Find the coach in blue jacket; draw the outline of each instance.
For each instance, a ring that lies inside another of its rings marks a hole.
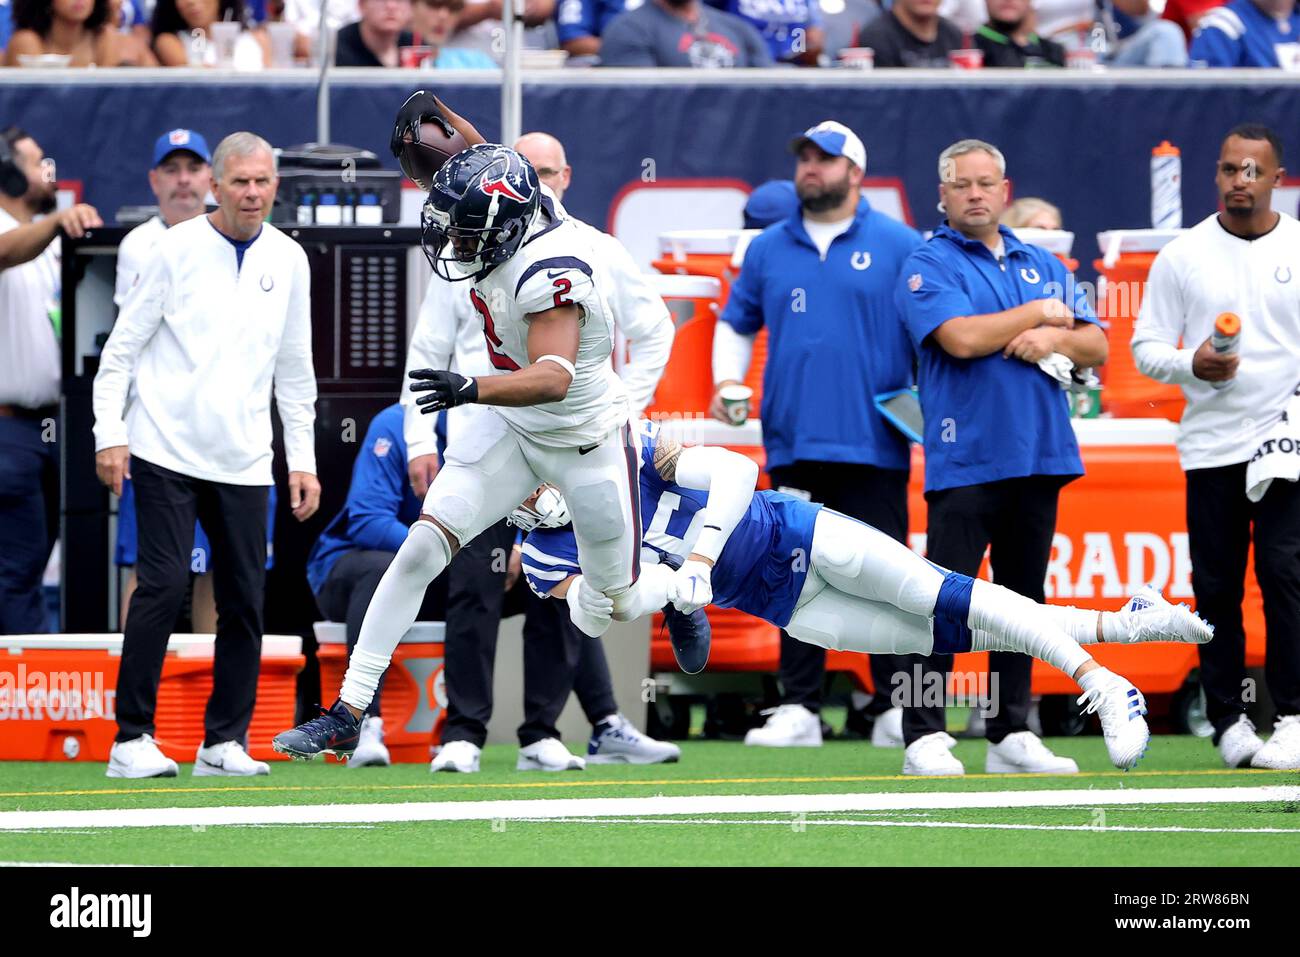
[[[1042,603],[1061,487],[1084,472],[1064,392],[1036,363],[1056,352],[1085,368],[1105,362],[1108,343],[1085,298],[1061,262],[1045,249],[1021,243],[999,220],[1008,198],[1005,159],[997,148],[977,140],[963,140],[945,149],[939,160],[941,206],[949,218],[906,262],[897,289],[898,305],[919,355],[918,383],[924,416],[925,484],[928,513],[927,558],[940,565],[975,577],[987,547],[997,583]],[[990,694],[996,677],[996,699],[986,722],[989,747],[986,772],[1075,772],[1075,762],[1053,755],[1028,729],[1031,659],[1018,653],[990,653]],[[925,699],[925,688],[944,687],[933,673],[951,671],[952,656],[937,656],[910,661],[907,672],[923,676],[899,688],[911,705],[904,709],[905,774],[962,774],[963,766],[950,752],[953,741],[944,730],[944,708]]]
[[[872,403],[875,395],[911,385],[914,358],[893,296],[903,261],[921,242],[914,230],[873,210],[859,192],[867,157],[862,141],[844,125],[828,120],[808,130],[790,144],[796,156],[795,187],[800,205],[797,214],[771,226],[752,241],[715,332],[713,366],[717,388],[743,380],[749,366],[754,336],[765,325],[769,334],[761,417],[768,472],[775,487],[819,502],[875,526],[900,541],[907,539],[908,442],[881,417]],[[825,670],[825,650],[790,638],[783,631],[780,664],[782,703],[764,726],[749,733],[746,743],[775,746],[815,746],[821,743],[820,709]],[[872,673],[879,693],[867,707],[874,716],[888,707],[888,691],[894,670],[892,656],[873,656]],[[725,419],[716,394],[713,414]]]

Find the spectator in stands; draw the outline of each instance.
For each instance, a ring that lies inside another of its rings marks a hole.
[[[1212,67],[1237,67],[1282,68],[1294,71],[1300,70],[1300,12],[1297,8],[1297,0],[1234,0],[1229,4],[1209,11],[1201,19],[1192,40],[1190,57],[1194,64]]]
[[[399,47],[414,45],[413,37],[409,29],[412,17],[412,0],[360,0],[361,19],[340,29],[336,37],[335,64],[341,67],[396,67],[400,65]]]
[[[502,0],[466,0],[466,5],[459,20],[456,33],[452,36],[450,45],[458,49],[474,49],[489,55],[499,63],[504,53],[504,33]],[[558,44],[553,16],[556,8],[556,0],[525,0],[524,13],[524,46],[529,49],[555,49]]]
[[[817,66],[824,47],[825,35],[818,0],[705,0],[709,5],[744,19],[758,30],[765,40],[774,61],[805,66]]]
[[[27,133],[13,126],[0,134],[9,157],[5,172],[14,178],[0,194],[0,634],[33,634],[47,631],[42,576],[58,533],[59,497],[59,454],[57,436],[62,369],[59,342],[60,232],[75,237],[103,224],[93,207],[81,204],[56,212],[56,186],[39,144]],[[25,183],[27,188],[18,196],[10,195]]]
[[[709,412],[728,422],[720,394],[725,387],[743,382],[749,372],[755,335],[765,326],[769,335],[760,414],[768,469],[773,487],[864,521],[902,542],[907,533],[908,442],[875,411],[873,396],[911,384],[912,354],[893,295],[900,267],[921,240],[913,230],[874,210],[860,194],[867,152],[857,135],[840,123],[827,120],[793,140],[798,213],[770,227],[751,242],[713,337],[714,396]],[[760,746],[820,746],[823,738],[820,717],[825,679],[825,648],[795,640],[782,631],[780,661],[781,700],[763,727],[749,731],[745,743]],[[856,725],[863,731],[888,710],[895,656],[871,655],[871,670],[879,696],[854,703],[869,710]],[[887,722],[875,721],[881,732],[872,739],[887,745]]]
[[[1068,50],[1090,48],[1098,52],[1101,62],[1118,67],[1181,67],[1187,64],[1187,45],[1176,26],[1154,14],[1149,0],[1034,0],[1039,35],[1058,41]]]
[[[321,13],[321,0],[283,0],[278,13],[279,20],[294,24],[300,36],[314,40],[317,36]],[[336,31],[349,24],[357,22],[361,18],[360,0],[328,0],[325,11],[327,27]]]
[[[243,0],[157,0],[152,19],[153,50],[162,66],[214,65],[217,61],[217,50],[208,33],[210,27],[217,22],[242,23],[246,27],[238,42],[246,51],[256,47],[264,66],[270,63],[270,43],[263,30],[246,28],[251,21]],[[249,56],[237,47],[236,58]]]
[[[1210,10],[1223,5],[1226,0],[1167,0],[1161,18],[1174,22],[1181,28],[1187,41],[1190,41],[1203,16]]]
[[[415,45],[426,45],[432,48],[431,58],[433,67],[441,69],[494,69],[498,64],[484,52],[473,49],[462,49],[451,45],[451,40],[464,9],[464,0],[414,0],[412,30]]]
[[[984,53],[983,66],[987,68],[1064,67],[1066,63],[1066,53],[1063,45],[1039,36],[1033,29],[1033,14],[1030,0],[987,0],[988,21],[979,28],[975,35],[975,46]]]
[[[861,47],[860,36],[863,29],[882,14],[881,8],[872,0],[820,0],[819,4],[825,33],[824,50],[829,60],[835,60],[843,49]]]
[[[115,20],[111,17],[110,0],[14,0],[13,15],[14,30],[5,53],[5,64],[11,66],[21,66],[20,57],[53,54],[67,55],[71,67],[139,65],[140,47],[117,29]]]
[[[1104,363],[1108,344],[1083,295],[1058,259],[1045,249],[1023,244],[999,220],[1009,192],[1004,156],[992,144],[966,139],[945,149],[939,159],[941,208],[948,218],[903,266],[896,299],[919,358],[918,387],[924,416],[925,494],[928,507],[927,558],[961,574],[977,576],[987,549],[995,581],[1041,604],[1055,529],[1060,488],[1084,472],[1060,383],[1036,365],[1042,359],[1059,352],[1085,368]],[[989,658],[991,713],[986,714],[987,772],[1076,773],[1075,761],[1053,755],[1029,729],[1031,659],[1019,653],[992,652]],[[953,661],[950,653],[910,657],[906,673],[921,677],[904,685],[905,774],[964,774],[964,765],[949,751],[955,742],[945,731],[945,705],[926,700],[926,688],[946,688]]]
[[[152,50],[152,34],[149,23],[150,17],[142,0],[110,0],[110,22],[116,24],[119,31],[127,40],[128,58],[134,65],[155,67],[159,64]]]
[[[773,60],[766,41],[750,23],[730,13],[703,5],[699,0],[649,0],[641,7],[620,14],[610,22],[602,38],[601,64],[605,66],[723,68],[773,66]]]
[[[874,49],[874,65],[878,68],[945,68],[950,66],[949,53],[967,46],[961,31],[955,24],[938,15],[939,0],[896,0],[889,10],[863,30],[859,45]]]
[[[573,57],[593,57],[600,53],[602,33],[614,17],[626,10],[635,9],[642,5],[646,0],[559,0],[556,13],[557,35],[560,46]]]
[[[1023,228],[1058,230],[1063,228],[1061,212],[1056,206],[1042,199],[1034,197],[1024,197],[1014,201],[1003,214],[1001,220],[1002,224],[1012,229]]]

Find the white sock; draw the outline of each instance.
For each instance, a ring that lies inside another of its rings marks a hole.
[[[449,564],[451,556],[450,546],[441,530],[426,520],[415,524],[379,583],[369,606],[343,682],[340,698],[345,704],[363,710],[369,706],[396,647],[416,619],[428,586]]]
[[[1121,642],[1127,640],[1128,630],[1119,614],[1108,610],[1102,612],[1068,606],[1046,604],[1039,607],[1080,644],[1098,644],[1097,629],[1098,616],[1100,615],[1102,630],[1102,642]]]
[[[968,624],[972,630],[972,651],[1009,651],[1025,653],[1051,664],[1071,676],[1083,664],[1091,660],[1091,656],[1037,604],[1007,589],[976,578],[973,583]]]
[[[1104,667],[1100,667],[1090,671],[1083,675],[1078,679],[1078,684],[1083,691],[1088,692],[1101,687],[1114,677],[1114,674]]]

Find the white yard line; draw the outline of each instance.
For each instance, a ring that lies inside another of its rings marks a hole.
[[[1300,837],[1300,828],[1220,828],[1165,826],[1131,826],[1055,825],[926,821],[902,821],[871,819],[842,819],[806,818],[798,813],[788,817],[775,819],[729,818],[612,818],[598,817],[576,818],[543,818],[525,819],[522,823],[671,825],[690,825],[705,826],[720,825],[775,826],[796,830],[809,826],[827,826],[937,828],[984,830],[1069,831],[1094,832],[1135,832],[1225,834],[1287,834]]]
[[[0,812],[0,831],[63,828],[187,827],[260,824],[281,825],[574,818],[626,818],[639,816],[821,813],[939,809],[988,809],[1078,806],[1088,808],[1125,805],[1256,804],[1300,802],[1300,786],[1269,786],[1265,787],[1093,789],[917,793],[662,796],[635,798],[549,799],[358,804],[239,806]]]

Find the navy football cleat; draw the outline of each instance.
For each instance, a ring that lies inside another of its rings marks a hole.
[[[685,615],[670,603],[663,609],[673,651],[679,667],[686,674],[697,674],[706,667],[711,645],[711,624],[702,608],[689,615]]]
[[[292,729],[276,735],[272,742],[273,750],[296,759],[309,760],[322,753],[331,753],[341,757],[349,757],[358,745],[361,724],[340,700],[336,701],[329,710],[322,709],[320,715]]]

